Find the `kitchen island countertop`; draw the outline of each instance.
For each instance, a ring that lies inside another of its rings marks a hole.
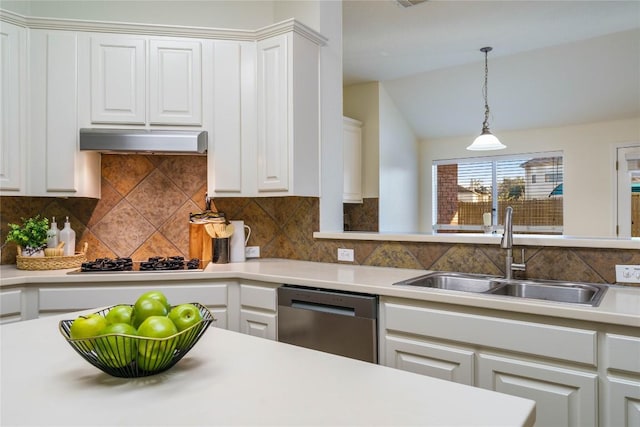
[[[171,425],[324,425],[533,426],[535,409],[533,401],[303,348],[211,327],[186,357],[165,373],[138,379],[123,379],[112,377],[96,369],[75,353],[57,330],[58,321],[76,313],[1,326],[1,398],[0,425],[66,425],[154,426]]]

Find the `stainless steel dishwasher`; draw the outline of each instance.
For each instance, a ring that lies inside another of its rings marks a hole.
[[[378,297],[375,295],[328,290],[290,285],[284,285],[278,289],[278,341],[370,362],[377,363],[378,358],[377,337]]]

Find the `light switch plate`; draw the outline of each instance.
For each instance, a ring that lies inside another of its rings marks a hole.
[[[260,247],[258,246],[247,246],[245,249],[245,257],[248,258],[259,258],[260,256]]]
[[[616,265],[616,282],[621,283],[640,283],[640,265]]]
[[[337,253],[337,255],[338,261],[354,262],[354,250],[352,249],[338,248]]]

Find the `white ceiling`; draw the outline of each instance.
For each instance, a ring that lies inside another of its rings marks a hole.
[[[441,1],[433,0],[408,8],[401,7],[393,0],[363,0],[343,2],[343,61],[345,85],[380,80],[419,138],[424,139],[461,135],[474,135],[480,132],[483,115],[482,85],[484,78],[484,57],[479,48],[491,45],[494,49],[489,55],[489,103],[492,113],[490,121],[492,131],[497,134],[501,131],[563,125],[640,116],[640,1]]]

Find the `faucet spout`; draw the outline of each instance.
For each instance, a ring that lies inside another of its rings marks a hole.
[[[510,206],[508,206],[505,211],[504,231],[501,242],[501,248],[506,249],[512,249],[513,243],[513,233],[512,222],[513,208]]]
[[[505,260],[505,279],[513,279],[513,271],[526,271],[525,257],[523,248],[522,255],[522,263],[518,264],[513,262],[513,229],[512,220],[513,210],[511,206],[508,206],[505,211],[504,231],[500,245],[502,249],[507,249]]]

